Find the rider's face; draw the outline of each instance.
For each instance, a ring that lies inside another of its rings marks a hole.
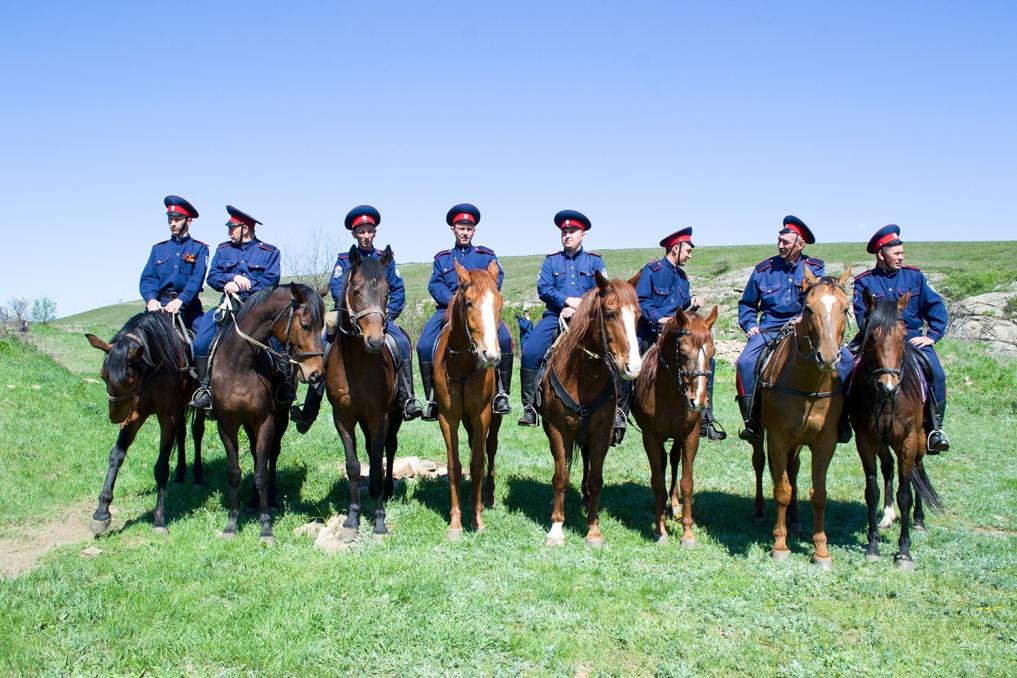
[[[576,251],[581,245],[582,241],[585,236],[585,231],[581,228],[574,226],[567,226],[561,229],[561,240],[564,249],[570,252]]]
[[[375,225],[370,224],[362,224],[355,227],[352,232],[353,236],[356,240],[359,248],[365,251],[370,251],[374,249],[373,245],[377,230]]]
[[[459,222],[450,227],[453,233],[456,241],[456,246],[465,247],[470,245],[476,229],[475,225],[465,222]]]
[[[171,236],[176,237],[181,237],[187,234],[192,219],[179,215],[171,214],[167,216]]]
[[[692,246],[689,243],[683,242],[678,244],[677,264],[680,266],[684,266],[686,262],[692,258],[693,250]]]
[[[801,252],[804,246],[804,242],[796,233],[791,232],[782,234],[778,238],[777,245],[779,254],[782,258],[787,259]]]
[[[904,247],[902,244],[889,247],[884,247],[879,250],[877,257],[886,269],[893,271],[897,271],[903,266],[904,258]]]

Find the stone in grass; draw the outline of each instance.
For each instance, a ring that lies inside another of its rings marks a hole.
[[[96,557],[102,553],[102,550],[94,546],[90,546],[85,548],[80,552],[80,556],[84,558],[92,558]]]
[[[343,537],[342,532],[342,524],[347,519],[345,515],[339,514],[330,519],[318,532],[315,542],[315,547],[327,553],[335,553],[348,551],[353,549],[355,545],[354,541]]]
[[[323,523],[315,521],[312,521],[293,529],[293,534],[297,536],[308,536],[317,537],[321,530],[325,527]]]

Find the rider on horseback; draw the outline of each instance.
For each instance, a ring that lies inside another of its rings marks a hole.
[[[146,311],[153,312],[162,310],[171,313],[182,313],[183,325],[192,330],[196,322],[202,315],[202,306],[199,297],[204,282],[208,261],[208,245],[189,236],[189,228],[193,219],[198,218],[198,211],[184,198],[171,195],[164,198],[171,238],[153,246],[147,263],[141,275],[139,287],[141,295],[146,303]]]

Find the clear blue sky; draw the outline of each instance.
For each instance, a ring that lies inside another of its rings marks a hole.
[[[504,255],[549,252],[560,245],[551,218],[559,208],[580,209],[594,221],[586,244],[593,249],[649,246],[679,226],[694,225],[698,244],[771,243],[783,214],[798,213],[824,241],[863,241],[885,222],[901,223],[905,239],[1017,239],[1017,39],[1017,4],[1005,2],[826,3],[472,2],[3,3],[0,69],[4,90],[0,112],[0,223],[6,263],[0,276],[0,303],[17,296],[56,298],[60,315],[137,297],[137,280],[153,243],[168,237],[161,198],[170,192],[188,197],[202,213],[191,233],[213,246],[225,239],[226,202],[263,220],[259,236],[283,248],[283,262],[323,231],[349,246],[341,219],[352,205],[371,202],[383,213],[378,243],[392,243],[399,261],[425,261],[451,243],[443,215],[454,202],[475,202],[484,214],[476,240]]]

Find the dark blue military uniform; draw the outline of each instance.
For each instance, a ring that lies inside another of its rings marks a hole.
[[[521,366],[524,369],[536,370],[544,356],[556,337],[558,330],[558,319],[568,297],[581,297],[588,291],[596,286],[595,274],[599,269],[605,277],[607,273],[602,257],[598,254],[580,249],[573,255],[568,254],[563,250],[546,256],[536,282],[539,298],[545,302],[546,310],[529,337],[522,353]]]
[[[221,292],[227,283],[231,282],[236,275],[243,275],[251,281],[251,289],[237,293],[241,299],[246,299],[251,293],[278,285],[280,277],[280,252],[275,246],[255,238],[239,245],[235,245],[230,240],[219,245],[213,258],[206,283],[212,288]],[[207,356],[217,327],[212,316],[216,309],[209,309],[202,317],[197,325],[197,333],[193,346],[194,357]]]
[[[864,321],[865,307],[863,293],[866,289],[877,299],[895,300],[910,292],[910,300],[902,313],[908,339],[921,335],[927,323],[928,330],[924,335],[937,342],[945,333],[948,321],[947,309],[943,298],[932,288],[923,272],[917,268],[905,265],[899,271],[892,271],[877,267],[855,276],[853,306],[859,332],[864,332]],[[932,345],[921,349],[931,365],[933,373],[933,393],[938,402],[946,400],[945,372]]]
[[[386,312],[388,324],[388,330],[398,344],[404,360],[409,359],[410,355],[410,346],[409,341],[404,332],[395,322],[404,308],[405,302],[405,286],[394,259],[385,268],[384,272],[389,286],[389,294]],[[338,255],[329,284],[330,291],[336,307],[340,307],[343,301],[340,296],[346,281],[346,275],[350,269],[349,252],[345,251]],[[360,257],[380,260],[384,252],[375,248],[370,251],[360,250]]]
[[[435,255],[428,289],[436,304],[436,311],[426,322],[417,341],[418,361],[423,362],[431,362],[433,350],[444,322],[445,311],[458,287],[458,275],[455,269],[455,261],[467,270],[484,269],[492,262],[498,263],[497,285],[500,291],[504,275],[496,254],[487,247],[470,245],[466,247],[457,247],[439,252]],[[512,349],[510,332],[504,322],[500,320],[498,328],[499,347],[502,354],[510,354]]]
[[[802,311],[802,285],[806,265],[817,278],[825,274],[825,263],[821,260],[802,255],[793,265],[778,255],[763,261],[752,271],[739,303],[739,327],[747,332],[754,327],[759,327],[760,333],[750,337],[737,360],[737,390],[739,395],[748,395],[753,392],[755,381],[754,371],[757,359],[767,341],[773,338],[776,332],[789,321],[799,316]],[[840,363],[838,368],[843,383],[853,367],[851,354],[842,346]]]
[[[687,275],[683,269],[665,257],[659,260],[647,263],[642,269],[635,289],[639,302],[641,315],[637,331],[643,352],[655,342],[660,328],[659,319],[672,317],[679,308],[687,310],[691,303],[690,283]]]
[[[208,261],[208,245],[187,235],[160,242],[153,246],[147,263],[141,275],[139,287],[141,295],[146,303],[156,298],[163,306],[174,299],[179,299],[182,304],[180,311],[186,326],[191,329],[202,314],[202,307],[199,297],[205,278]]]

